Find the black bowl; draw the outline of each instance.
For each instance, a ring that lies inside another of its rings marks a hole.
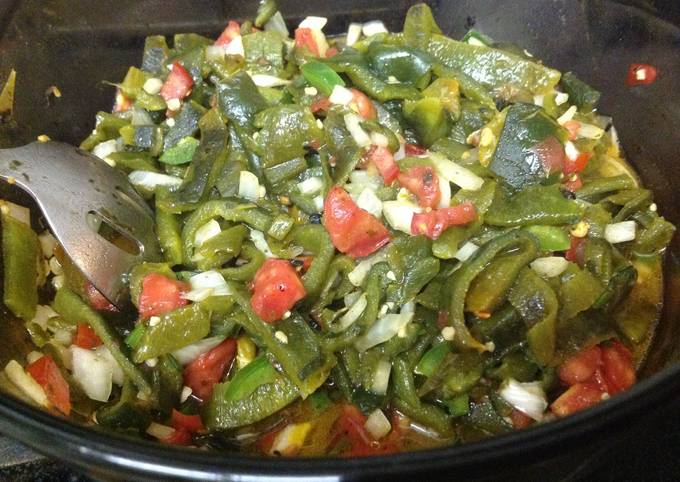
[[[471,444],[376,458],[292,460],[254,458],[250,456],[178,449],[97,432],[34,409],[9,396],[0,394],[0,431],[45,454],[60,459],[96,477],[125,480],[169,478],[231,480],[282,478],[294,480],[453,478],[503,478],[544,479],[571,472],[601,447],[646,421],[649,413],[677,398],[680,387],[680,365],[675,364],[680,352],[680,265],[675,261],[680,248],[677,235],[667,255],[665,284],[666,302],[650,354],[641,370],[642,381],[632,389],[585,412],[532,429]],[[680,29],[647,9],[601,0],[518,0],[499,2],[491,0],[443,1],[430,2],[444,32],[459,38],[472,25],[497,40],[517,43],[552,66],[564,71],[571,70],[603,92],[600,111],[613,116],[626,153],[647,186],[653,189],[663,216],[680,225],[679,197],[680,171],[676,165],[680,143]],[[76,144],[90,132],[96,111],[110,108],[113,90],[100,80],[121,80],[129,65],[139,64],[144,35],[194,31],[215,36],[229,18],[253,18],[256,2],[205,0],[194,2],[174,0],[72,2],[31,0],[0,2],[0,78],[5,78],[12,66],[18,71],[17,114],[27,139],[42,134]],[[293,26],[307,14],[322,14],[330,18],[329,31],[343,33],[350,21],[381,18],[391,30],[399,30],[410,0],[317,1],[310,5],[282,0],[279,5]],[[22,324],[4,314],[0,329],[0,366],[29,348]],[[659,69],[659,79],[650,86],[627,88],[624,81],[630,63],[651,63]],[[657,12],[677,20],[680,16],[677,5],[670,0]],[[63,92],[61,99],[47,98],[44,91],[54,84]],[[629,2],[649,7],[649,2]]]

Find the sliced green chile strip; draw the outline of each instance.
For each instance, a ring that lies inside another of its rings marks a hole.
[[[38,280],[37,264],[40,251],[38,237],[31,227],[7,214],[2,214],[2,257],[4,268],[3,288],[4,286],[3,301],[14,315],[28,321],[35,316],[38,299],[37,279]]]
[[[306,224],[294,228],[290,236],[292,243],[303,247],[305,252],[309,252],[314,256],[311,265],[307,271],[302,277],[302,281],[306,292],[306,298],[311,304],[315,301],[324,285],[324,281],[327,279],[329,268],[335,253],[335,249],[326,230],[322,225],[314,224]]]
[[[225,279],[231,280],[246,281],[253,279],[257,271],[264,262],[265,258],[264,254],[260,251],[250,242],[246,241],[242,246],[240,256],[249,260],[248,263],[237,267],[229,268],[224,268],[219,271]]]
[[[183,249],[184,262],[191,268],[195,265],[190,261],[194,253],[194,238],[197,230],[209,221],[219,217],[226,221],[235,222],[242,222],[247,224],[255,229],[265,232],[268,230],[271,223],[271,217],[263,210],[258,208],[254,205],[246,205],[230,200],[212,200],[204,203],[187,218],[182,233]]]
[[[583,187],[576,191],[577,198],[592,202],[598,196],[616,191],[631,189],[637,188],[636,181],[626,174],[612,177],[598,178],[584,183]]]
[[[461,268],[456,271],[448,285],[444,290],[445,295],[449,302],[449,315],[448,324],[454,327],[456,331],[454,342],[463,349],[475,349],[481,352],[487,349],[485,345],[481,343],[472,336],[465,323],[464,307],[466,296],[472,282],[499,253],[509,248],[516,247],[528,252],[538,253],[538,244],[535,238],[531,234],[521,231],[513,231],[501,235],[482,246],[472,259],[467,261]]]
[[[168,212],[156,205],[155,218],[156,216],[156,230],[165,261],[172,266],[182,264],[183,255],[180,222],[176,214]]]
[[[54,310],[66,319],[75,323],[84,322],[90,326],[108,349],[125,374],[135,385],[143,397],[150,400],[155,400],[155,395],[149,382],[144,374],[128,357],[121,349],[123,345],[117,334],[100,315],[91,308],[76,294],[67,288],[62,288],[57,291],[53,304]]]
[[[547,186],[533,185],[525,188],[510,197],[500,188],[485,217],[485,222],[490,225],[507,227],[537,225],[557,225],[574,224],[579,220],[582,214],[582,208],[575,201],[565,198],[556,185]]]

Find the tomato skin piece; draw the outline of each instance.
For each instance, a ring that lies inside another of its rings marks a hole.
[[[44,389],[48,399],[61,413],[68,416],[71,410],[70,389],[59,368],[50,355],[44,355],[26,367],[26,372]]]
[[[109,300],[105,298],[103,294],[96,289],[93,284],[88,281],[85,281],[85,293],[87,297],[89,305],[94,309],[100,311],[105,311],[115,313],[119,311]]]
[[[538,157],[545,172],[549,174],[562,171],[566,161],[565,158],[564,147],[555,137],[551,136],[534,146],[533,150]]]
[[[593,154],[592,152],[582,152],[574,159],[572,159],[567,156],[564,157],[564,163],[563,172],[565,175],[576,174],[582,172],[586,167]]]
[[[604,379],[607,385],[609,394],[613,395],[629,388],[636,382],[636,373],[633,364],[632,355],[630,351],[618,341],[614,341],[608,346],[604,346],[602,349],[603,371]]]
[[[602,401],[605,394],[597,385],[590,383],[578,383],[572,386],[550,405],[551,411],[558,416],[566,416],[595,405]]]
[[[558,373],[559,377],[565,384],[572,385],[587,381],[594,375],[596,371],[602,364],[602,349],[598,346],[594,346],[581,351],[567,360],[559,366]]]
[[[190,433],[195,433],[203,431],[205,429],[200,415],[186,415],[173,408],[171,418],[171,425],[177,430],[184,430]]]
[[[386,185],[389,186],[399,177],[399,168],[395,160],[393,155],[386,147],[374,145],[366,152],[365,157],[368,161],[374,164],[383,178]]]
[[[278,259],[269,259],[258,269],[253,281],[253,295],[251,299],[251,305],[255,313],[265,322],[272,323],[282,318],[286,312],[293,308],[296,303],[305,297],[306,291],[297,273],[289,261]]]
[[[225,46],[229,44],[232,40],[240,35],[240,25],[236,21],[230,20],[227,25],[225,29],[214,43],[215,46]]]
[[[581,178],[578,174],[574,174],[573,177],[564,182],[563,185],[565,189],[571,192],[575,192],[580,189],[583,185],[582,179]]]
[[[418,204],[422,207],[426,207],[435,208],[439,203],[441,196],[441,192],[439,186],[439,180],[433,168],[429,166],[413,166],[406,171],[398,175],[399,183],[415,195],[418,199]]]
[[[195,360],[185,367],[183,374],[184,384],[192,389],[192,394],[203,400],[207,399],[211,396],[215,384],[219,382],[223,376],[225,371],[233,359],[236,351],[236,341],[233,339],[226,339],[219,345],[208,352],[201,355]]]
[[[295,46],[299,48],[304,48],[308,50],[310,54],[314,55],[316,57],[320,57],[320,50],[313,33],[311,28],[299,28],[295,30]]]
[[[579,266],[583,265],[584,252],[585,248],[585,238],[577,237],[572,235],[570,241],[570,246],[569,250],[565,254],[565,259],[572,262],[576,262]]]
[[[375,252],[391,240],[390,233],[380,221],[368,212],[358,207],[347,192],[337,185],[329,191],[324,203],[323,223],[331,238],[332,243],[338,250],[355,258],[363,257]]]
[[[142,288],[139,299],[138,308],[140,315],[143,319],[169,312],[186,305],[189,302],[181,296],[190,289],[188,284],[180,281],[174,280],[158,273],[151,273],[143,278],[142,283]]]
[[[76,335],[74,342],[75,345],[81,348],[86,349],[93,349],[97,347],[102,345],[102,341],[94,331],[88,324],[82,323],[78,323]]]
[[[534,421],[532,418],[517,409],[513,409],[510,414],[510,418],[515,429],[520,430],[528,427],[532,425]]]
[[[427,153],[427,149],[421,146],[414,144],[410,144],[408,143],[404,145],[405,155],[408,156],[417,156],[424,155]]]
[[[428,212],[418,213],[414,214],[411,225],[411,233],[414,235],[424,235],[431,239],[437,239],[448,227],[458,225],[464,225],[476,219],[477,215],[476,208],[471,202],[467,201],[456,206],[432,210]]]
[[[657,68],[652,65],[648,64],[634,63],[630,65],[626,79],[626,85],[630,86],[647,85],[654,83],[658,74]],[[644,78],[637,78],[639,74]]]
[[[331,103],[328,97],[323,97],[311,103],[310,108],[313,114],[320,112],[325,112],[329,110],[331,106]]]
[[[367,95],[355,88],[350,88],[350,90],[354,95],[353,99],[350,103],[349,106],[355,110],[365,119],[369,120],[373,120],[377,119],[377,111],[375,107],[370,99]]]
[[[173,99],[183,100],[191,91],[193,86],[193,79],[189,73],[179,62],[175,61],[172,65],[172,68],[167,78],[160,91],[160,94],[164,99],[167,102]]]

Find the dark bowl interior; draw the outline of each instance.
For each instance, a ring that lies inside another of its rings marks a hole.
[[[116,479],[172,477],[202,479],[235,479],[244,476],[345,479],[372,478],[410,478],[417,472],[448,478],[452,475],[486,477],[508,474],[525,478],[547,477],[558,463],[562,467],[590,452],[599,440],[629,429],[631,421],[641,421],[648,408],[668,403],[680,386],[680,366],[675,364],[680,352],[680,270],[676,261],[680,246],[676,235],[667,257],[665,306],[651,352],[641,371],[643,381],[627,393],[578,415],[523,432],[463,446],[379,458],[348,460],[260,460],[236,454],[215,454],[169,448],[96,432],[38,411],[6,395],[0,394],[0,430],[45,454],[57,457],[96,476]],[[444,32],[460,38],[471,25],[497,40],[517,43],[552,66],[564,71],[571,70],[603,92],[599,111],[613,116],[624,148],[646,185],[652,188],[663,216],[680,225],[680,170],[676,165],[680,143],[680,29],[647,9],[601,0],[515,0],[500,3],[492,0],[429,1]],[[27,140],[41,134],[76,144],[92,130],[95,111],[110,109],[114,89],[100,81],[121,79],[129,66],[139,64],[144,35],[192,31],[215,36],[229,19],[253,18],[257,2],[204,0],[196,2],[173,0],[122,1],[110,0],[86,1],[31,0],[0,2],[0,79],[4,79],[12,66],[18,73],[16,113]],[[311,3],[281,0],[280,7],[293,27],[308,13],[328,16],[330,33],[343,33],[350,21],[382,18],[390,30],[399,30],[410,0],[319,1]],[[21,323],[2,312],[0,327],[0,365],[28,351],[30,346]],[[629,64],[637,62],[654,64],[661,72],[655,85],[632,88],[623,85]],[[680,19],[677,5],[672,1],[658,2],[659,13]],[[48,99],[44,92],[55,84],[63,94],[60,99]],[[629,2],[650,7],[648,2]]]

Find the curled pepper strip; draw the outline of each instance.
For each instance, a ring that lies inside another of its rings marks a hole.
[[[486,351],[487,347],[472,336],[465,323],[464,309],[466,296],[472,282],[499,253],[511,247],[517,247],[536,256],[538,252],[538,244],[534,236],[524,231],[514,230],[490,241],[478,251],[476,255],[458,270],[454,273],[453,278],[448,287],[446,297],[449,301],[449,310],[448,325],[453,327],[456,331],[454,341],[463,349],[475,349],[481,352]]]

